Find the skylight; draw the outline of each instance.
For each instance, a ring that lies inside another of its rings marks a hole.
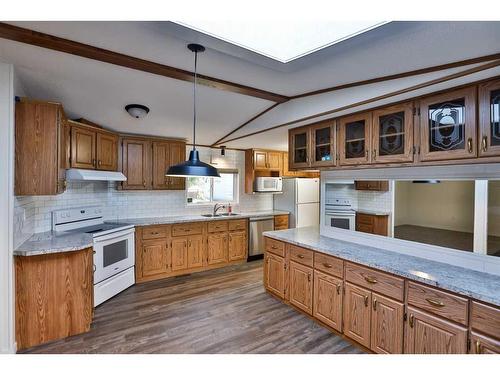
[[[298,22],[295,20],[287,23],[279,22],[275,20],[249,20],[240,19],[236,20],[203,20],[189,21],[189,23],[179,22],[178,23],[190,28],[237,45],[282,62],[287,62],[297,58],[382,25],[386,22],[362,21],[340,21],[302,20]]]

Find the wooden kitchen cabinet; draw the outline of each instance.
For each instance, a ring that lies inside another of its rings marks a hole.
[[[310,166],[313,167],[336,166],[336,127],[334,121],[329,120],[310,126],[311,150],[311,161]]]
[[[371,350],[377,353],[388,354],[401,354],[403,351],[403,326],[404,304],[385,297],[379,294],[373,293],[372,296],[371,334]]]
[[[141,277],[149,277],[167,273],[171,271],[171,258],[172,254],[166,239],[154,239],[152,240],[143,240],[141,248],[141,255],[140,257],[142,273]]]
[[[388,191],[389,189],[389,181],[370,181],[366,180],[364,181],[356,180],[355,183],[355,188],[356,190],[377,191]]]
[[[151,142],[148,140],[137,138],[124,138],[122,141],[122,171],[127,178],[127,180],[122,182],[122,188],[128,190],[146,190],[151,189],[152,185],[151,172]]]
[[[227,232],[217,232],[215,233],[209,233],[207,240],[207,248],[208,254],[207,261],[208,265],[212,265],[217,264],[224,263],[228,262],[228,236]]]
[[[188,241],[189,241],[187,237],[176,237],[171,240],[171,247],[172,259],[171,263],[172,271],[174,272],[187,269],[188,267]]]
[[[500,341],[482,334],[471,332],[471,344],[469,350],[469,354],[500,354]]]
[[[345,335],[366,347],[370,347],[371,339],[370,335],[371,315],[371,292],[365,289],[346,282],[345,285],[345,292],[343,313],[344,331]]]
[[[68,140],[63,109],[61,105],[57,103],[34,101],[22,98],[16,99],[15,110],[15,177],[14,188],[16,196],[27,195],[55,195],[64,192],[66,186],[65,171],[68,161],[66,144]]]
[[[116,171],[118,167],[117,159],[118,155],[118,136],[111,133],[98,131],[96,134],[96,149],[97,169],[100,170],[112,171]]]
[[[241,260],[247,258],[247,252],[248,242],[247,238],[246,231],[235,231],[233,232],[229,232],[229,240],[228,257],[229,261]]]
[[[372,112],[372,163],[404,163],[413,161],[413,148],[414,144],[413,139],[413,102],[409,102],[401,104],[387,107]]]
[[[276,170],[280,171],[282,168],[282,153],[278,151],[262,150],[253,150],[253,166],[255,170]]]
[[[202,235],[194,235],[189,237],[188,243],[187,260],[187,268],[190,269],[201,267],[204,265],[204,255],[205,251],[204,243],[204,239]]]
[[[388,215],[381,215],[369,214],[357,212],[356,215],[356,231],[385,236],[388,236]]]
[[[284,258],[268,252],[267,251],[265,256],[264,277],[264,284],[267,290],[268,290],[277,296],[283,299],[285,298],[285,281],[288,277],[288,273],[286,271],[286,264]]]
[[[313,272],[312,268],[303,265],[292,261],[290,262],[289,277],[289,281],[290,289],[289,293],[290,303],[309,314],[312,314],[313,286]]]
[[[169,159],[170,163],[169,167],[186,161],[186,147],[185,142],[175,142],[171,141],[169,144],[169,154],[170,152]],[[185,184],[186,178],[182,177],[167,177],[168,181],[169,189],[172,190],[185,190]],[[162,173],[166,173],[167,169],[166,170]]]
[[[185,190],[185,178],[177,177],[169,177],[165,175],[169,167],[171,166],[185,161],[185,144],[180,142],[158,141],[152,141],[152,188],[156,190]]]
[[[477,156],[476,137],[476,87],[470,87],[425,98],[419,101],[420,113],[420,161],[426,161],[447,160],[469,158],[473,158]]]
[[[365,112],[345,117],[338,120],[339,126],[338,140],[339,158],[339,165],[354,165],[369,164],[371,161],[371,149],[372,145],[371,138],[372,117],[370,112]]]
[[[289,130],[289,164],[291,169],[299,168],[310,167],[310,132],[308,127],[302,127],[298,128]]]
[[[407,313],[408,315],[407,325],[405,333],[405,353],[414,354],[465,354],[467,351],[467,328],[412,307],[408,307]]]
[[[343,280],[333,276],[314,270],[314,283],[313,288],[314,292],[313,299],[313,316],[337,331],[342,332],[342,313],[343,291]]]
[[[479,85],[479,127],[480,131],[479,138],[479,157],[500,156],[500,79],[496,79]]]
[[[288,229],[289,227],[289,215],[275,215],[274,218],[274,230],[279,230]]]

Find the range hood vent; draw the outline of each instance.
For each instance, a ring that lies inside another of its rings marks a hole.
[[[69,180],[99,181],[126,181],[127,179],[125,175],[121,172],[107,171],[90,170],[80,169],[68,169],[66,172],[66,179]]]

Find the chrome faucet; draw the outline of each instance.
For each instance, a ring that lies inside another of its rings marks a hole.
[[[225,205],[224,205],[220,203],[216,203],[214,206],[213,211],[213,216],[216,216],[217,212],[221,209],[225,208]]]

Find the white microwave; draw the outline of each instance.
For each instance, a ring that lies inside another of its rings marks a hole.
[[[257,192],[281,192],[282,190],[282,178],[280,177],[257,177],[254,182],[254,191]]]

